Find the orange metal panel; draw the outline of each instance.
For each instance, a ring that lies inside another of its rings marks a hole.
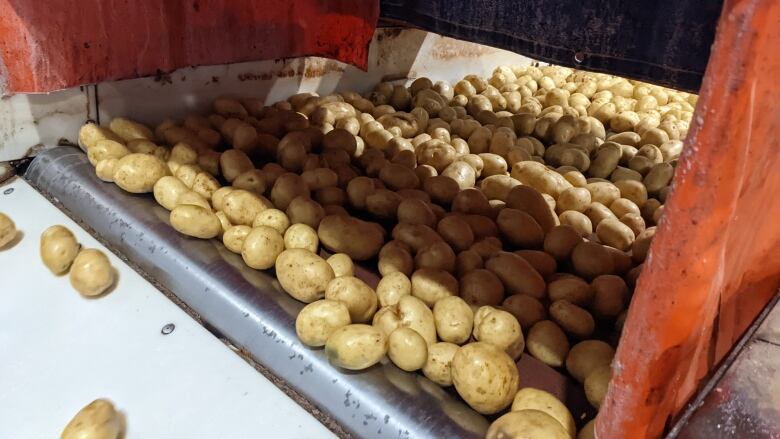
[[[775,0],[732,0],[725,3],[686,148],[677,167],[674,187],[652,248],[638,284],[614,366],[614,377],[596,424],[598,438],[651,438],[660,436],[668,420],[682,409],[704,376],[720,361],[773,295],[780,284],[780,116],[776,106],[780,100],[780,57],[776,56],[780,45],[780,3]]]
[[[366,68],[368,48],[378,18],[378,0],[141,0],[127,1],[105,0],[0,0],[0,96],[5,82],[5,92],[44,92],[99,81],[149,75],[191,65],[204,65],[311,55],[333,58]]]

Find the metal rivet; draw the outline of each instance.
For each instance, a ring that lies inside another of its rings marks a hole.
[[[4,196],[5,195],[8,195],[14,192],[14,188],[9,188],[3,191]]]
[[[175,326],[173,323],[169,323],[162,327],[161,332],[163,335],[167,335],[173,332],[175,328]]]
[[[574,58],[575,62],[580,63],[582,63],[583,62],[585,58],[585,54],[582,52],[576,52],[574,56]]]

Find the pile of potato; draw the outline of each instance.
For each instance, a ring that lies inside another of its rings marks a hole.
[[[228,250],[240,254],[248,266],[260,270],[274,268],[282,289],[306,305],[297,318],[296,329],[303,344],[324,348],[334,366],[355,370],[367,368],[386,357],[401,369],[421,372],[440,386],[453,386],[469,405],[484,415],[501,412],[522,394],[515,360],[525,352],[581,382],[593,407],[600,407],[611,375],[610,365],[633,287],[659,222],[697,96],[617,77],[552,66],[500,67],[487,80],[471,74],[453,85],[420,77],[408,85],[382,83],[366,96],[351,92],[322,96],[304,92],[267,107],[258,99],[217,98],[209,116],[192,115],[181,121],[165,120],[153,130],[129,119],[114,118],[106,128],[87,123],[78,138],[100,178],[133,193],[152,192],[158,203],[170,211],[170,222],[178,232],[201,239],[220,238]],[[523,428],[551,428],[545,414],[513,412],[496,420],[489,437],[518,437]],[[375,288],[354,276],[354,261],[370,264],[382,278]],[[562,426],[567,436],[575,435],[573,422]],[[537,412],[550,404],[527,408]]]

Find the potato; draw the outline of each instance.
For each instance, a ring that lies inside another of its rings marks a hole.
[[[526,387],[518,391],[514,398],[511,409],[512,412],[527,410],[537,410],[545,413],[557,420],[566,431],[571,438],[576,434],[576,425],[573,417],[568,409],[557,397],[552,394],[542,390],[530,387]]]
[[[224,200],[227,195],[235,189],[230,186],[226,186],[218,189],[212,193],[211,202],[215,210],[220,211],[224,210]]]
[[[221,154],[219,159],[220,171],[221,173],[228,182],[233,182],[237,177],[245,172],[252,170],[254,166],[251,160],[244,151],[236,149],[228,149]]]
[[[585,187],[574,187],[564,190],[556,201],[556,212],[561,213],[568,210],[572,210],[580,212],[584,212],[591,203],[591,193]]]
[[[473,312],[467,303],[459,297],[455,296],[451,296],[438,300],[433,307],[433,313],[436,330],[440,340],[456,344],[462,344],[466,342],[471,334],[474,318]]]
[[[631,251],[632,255],[632,260],[636,263],[644,262],[647,256],[648,252],[656,231],[656,227],[649,227],[638,235],[632,245]]]
[[[591,405],[597,409],[600,409],[606,394],[612,375],[612,371],[610,365],[602,365],[595,369],[589,374],[587,376],[584,382],[584,387],[587,399]]]
[[[451,368],[452,378],[457,392],[473,409],[482,414],[491,414],[499,412],[509,405],[517,390],[519,383],[519,379],[517,367],[513,360],[502,350],[489,343],[475,342],[466,345],[458,349],[452,359]]]
[[[222,198],[223,210],[226,215],[232,224],[252,225],[256,217],[262,212],[273,207],[269,201],[263,197],[242,189],[234,189]]]
[[[350,315],[351,321],[357,323],[365,323],[370,322],[376,311],[378,302],[377,296],[373,289],[366,284],[361,280],[353,276],[343,276],[332,279],[328,284],[325,291],[325,298],[340,301],[346,304]]]
[[[305,249],[313,253],[317,253],[319,246],[319,241],[317,233],[315,230],[306,224],[299,223],[291,225],[284,233],[283,238],[284,248],[289,249],[296,248]]]
[[[530,296],[519,294],[509,296],[501,303],[500,308],[512,314],[517,319],[520,326],[526,330],[547,317],[547,313],[545,308],[540,301]]]
[[[210,239],[219,235],[223,229],[219,219],[211,210],[199,205],[189,204],[179,204],[170,212],[170,222],[175,230],[188,236],[204,239]]]
[[[443,218],[438,222],[437,229],[440,236],[458,252],[468,249],[473,244],[474,238],[474,234],[470,227],[468,222],[460,215],[451,215]]]
[[[420,268],[415,271],[411,278],[411,292],[412,296],[419,298],[429,307],[433,307],[436,302],[440,299],[458,294],[458,281],[448,272],[440,269],[430,268]]]
[[[324,346],[329,337],[338,329],[351,323],[350,316],[346,305],[339,301],[326,299],[322,299],[311,303],[307,305],[301,310],[296,319],[295,326],[298,337],[306,346],[317,347]]]
[[[586,279],[592,279],[603,274],[612,274],[614,271],[614,262],[612,257],[602,245],[591,242],[582,242],[575,247],[571,257],[575,271],[581,276]]]
[[[350,257],[343,253],[337,253],[327,258],[326,260],[333,270],[336,277],[345,276],[354,276],[354,265]],[[314,236],[316,239],[316,231]]]
[[[573,378],[582,383],[595,370],[602,366],[606,366],[610,365],[615,354],[615,350],[608,344],[599,340],[585,340],[574,345],[569,352],[566,358],[566,368]]]
[[[360,370],[365,369],[379,362],[387,352],[387,338],[380,330],[369,325],[361,324],[350,324],[336,329],[328,338],[325,345],[325,352],[332,364],[338,367],[350,370]]]
[[[519,181],[524,185],[530,186],[542,193],[546,193],[556,198],[565,190],[573,186],[565,178],[556,172],[546,168],[543,164],[532,161],[514,163],[512,167],[511,176]]]
[[[594,230],[590,218],[583,213],[575,211],[565,211],[560,214],[559,218],[561,225],[569,226],[576,230],[581,236],[590,236]]]
[[[176,143],[172,148],[168,159],[169,161],[178,163],[182,165],[187,164],[197,164],[198,158],[198,153],[191,147],[185,143]]]
[[[385,276],[380,280],[376,290],[380,306],[382,307],[396,305],[402,296],[411,295],[411,282],[407,276],[401,272],[392,272]]]
[[[57,225],[48,228],[43,232],[40,242],[40,255],[44,264],[53,274],[58,275],[66,273],[70,268],[76,257],[80,253],[81,246],[71,231],[63,226]],[[15,227],[8,217],[0,212],[0,235],[4,236],[4,239],[0,239],[0,248],[10,242],[7,237],[15,238],[16,232]]]
[[[114,181],[113,177],[116,170],[116,166],[118,162],[118,158],[107,158],[101,160],[97,162],[95,169],[97,177],[103,181],[108,182],[112,182]]]
[[[564,300],[580,306],[586,306],[590,304],[594,296],[594,289],[583,279],[573,275],[567,275],[551,281],[548,285],[548,294],[551,301]]]
[[[524,186],[515,186],[510,192],[507,198],[507,207],[524,211],[531,216],[542,229],[546,233],[556,225],[554,214],[547,203],[542,193],[532,187]]]
[[[507,175],[500,175],[492,175],[481,180],[479,187],[488,199],[492,200],[496,199],[506,201],[511,190],[516,186],[520,185],[520,182],[513,178]]]
[[[257,169],[249,169],[237,175],[232,182],[232,186],[236,189],[242,189],[260,195],[266,192],[267,186],[267,181],[262,171]]]
[[[472,166],[463,161],[455,161],[450,164],[441,172],[441,176],[450,178],[456,182],[461,190],[471,188],[474,186],[477,177],[476,172]]]
[[[347,253],[353,260],[363,261],[375,257],[384,243],[384,233],[378,225],[360,220],[356,218],[337,215],[330,215],[323,218],[318,227],[318,233],[321,244],[331,252]]]
[[[439,204],[446,205],[450,205],[460,191],[460,187],[456,181],[448,177],[440,175],[433,175],[423,180],[423,188],[430,196],[433,201]]]
[[[405,371],[410,372],[420,369],[426,364],[428,357],[427,343],[417,332],[412,329],[405,327],[399,327],[390,333],[388,337],[388,345],[387,354],[389,358],[396,366]]]
[[[628,301],[629,295],[628,287],[625,282],[621,277],[613,275],[603,275],[595,278],[591,284],[594,291],[593,303],[589,306],[597,318],[616,318],[626,307]]]
[[[123,436],[123,420],[121,416],[115,409],[112,403],[106,399],[98,399],[93,401],[81,409],[67,425],[61,434],[59,439],[117,439]]]
[[[378,268],[380,274],[384,276],[397,272],[403,273],[406,277],[411,276],[414,269],[414,260],[408,246],[400,241],[393,240],[383,246],[379,253]]]
[[[119,159],[131,153],[122,143],[113,140],[103,139],[97,141],[93,146],[88,149],[87,153],[88,159],[93,166],[96,166],[100,161],[113,158]]]
[[[251,232],[245,237],[241,251],[241,255],[247,265],[252,268],[263,270],[275,266],[277,257],[285,250],[286,241],[278,231],[268,226],[259,226],[253,228]],[[286,232],[290,234],[290,229]]]
[[[17,230],[15,224],[12,219],[0,211],[0,248],[4,247],[14,240],[17,236]],[[52,269],[47,263],[46,266]],[[43,263],[46,263],[45,258]],[[43,258],[43,251],[42,256]]]
[[[70,283],[81,295],[91,297],[98,296],[104,293],[114,284],[116,276],[116,272],[114,268],[110,263],[109,259],[99,249],[82,249],[75,258],[70,268]]]
[[[151,129],[140,123],[125,118],[117,117],[118,118],[113,118],[109,124],[110,129],[125,141],[128,141],[136,139],[145,139],[150,140],[154,139],[154,135]]]
[[[529,353],[542,362],[552,367],[559,367],[563,365],[570,348],[568,340],[564,332],[555,322],[548,320],[541,320],[533,325],[527,335],[526,345]]]
[[[563,427],[558,420],[543,411],[530,409],[516,411],[512,411],[496,419],[491,425],[486,434],[486,439],[517,439],[534,438],[557,439],[570,439],[573,435]]]
[[[556,300],[550,305],[549,310],[551,318],[569,334],[576,338],[584,339],[590,336],[595,329],[595,321],[588,311],[566,300]]]
[[[443,387],[449,386],[453,385],[451,369],[452,358],[458,350],[459,346],[455,344],[446,342],[440,342],[428,345],[428,357],[426,362],[422,369],[424,375],[433,382]]]
[[[554,227],[546,234],[543,245],[544,251],[560,262],[567,260],[570,256],[573,250],[582,240],[579,232],[571,226],[567,225],[560,225]]]
[[[152,191],[155,183],[161,178],[168,174],[167,168],[164,162],[158,158],[150,155],[133,153],[124,156],[117,162],[114,175],[114,181],[119,187],[128,192],[135,193],[144,193]]]
[[[583,426],[578,433],[576,439],[596,439],[595,433],[594,428],[595,430],[595,423],[596,419],[594,418]]]
[[[474,270],[483,268],[483,261],[481,256],[475,250],[465,250],[456,255],[456,271],[458,276],[461,277]],[[462,284],[460,288],[462,296],[463,288]],[[500,281],[498,281],[499,285]]]
[[[85,123],[79,130],[78,139],[78,143],[81,149],[86,152],[100,140],[111,140],[119,142],[123,142],[122,138],[108,128],[99,126],[93,123]]]
[[[504,297],[504,286],[498,276],[489,270],[478,268],[470,271],[461,277],[459,287],[461,297],[469,304],[475,306],[482,306],[486,305],[497,306],[501,303]]]
[[[470,189],[461,190],[452,201],[451,211],[454,212],[466,214],[476,214],[495,218],[495,213],[490,204],[489,201],[481,191],[475,188],[468,188]]]
[[[244,225],[236,225],[228,228],[223,234],[222,240],[225,247],[233,253],[240,254],[242,250],[246,236],[252,231],[252,227]]]
[[[327,262],[316,254],[304,249],[286,249],[276,259],[275,267],[276,275],[282,288],[295,299],[305,303],[309,303],[324,298],[325,290],[330,281],[335,277],[333,270]]]
[[[624,251],[628,250],[635,239],[634,232],[626,225],[616,219],[610,218],[606,218],[599,222],[596,228],[596,234],[601,242],[614,248]]]
[[[523,248],[533,248],[542,247],[544,240],[544,231],[531,215],[523,211],[506,207],[501,210],[497,218],[496,222],[503,236],[513,245]]]
[[[418,251],[429,246],[434,243],[442,241],[442,238],[430,227],[420,224],[399,223],[393,229],[392,234],[395,239],[403,243],[413,251]]]
[[[641,208],[646,203],[648,198],[647,189],[641,181],[625,180],[621,180],[614,183],[617,186],[620,192],[620,196],[631,201]]]
[[[280,210],[271,208],[263,211],[256,215],[252,223],[252,227],[265,226],[271,227],[281,234],[283,235],[290,226],[290,221],[286,214]]]
[[[507,352],[513,359],[517,359],[520,355],[525,347],[525,343],[522,331],[520,325],[515,317],[509,312],[489,306],[482,306],[474,313],[473,330],[473,335],[476,340],[492,344]]]
[[[504,285],[508,294],[526,294],[535,298],[540,299],[544,298],[546,285],[542,277],[526,260],[519,256],[508,252],[500,252],[485,262],[485,268],[497,275]]]

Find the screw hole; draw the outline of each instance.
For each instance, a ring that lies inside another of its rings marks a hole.
[[[14,188],[9,188],[3,191],[4,196],[5,195],[8,195],[14,192]]]
[[[576,52],[574,56],[574,61],[577,63],[581,63],[583,62],[585,58],[585,54],[583,52],[579,51],[580,52]]]
[[[175,325],[172,323],[168,323],[162,327],[161,332],[163,335],[167,335],[173,332],[175,328]]]

